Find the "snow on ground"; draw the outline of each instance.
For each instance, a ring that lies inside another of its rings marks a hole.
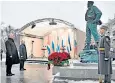
[[[70,81],[67,83],[99,83],[99,81],[92,81],[89,80],[85,81]],[[115,82],[112,81],[111,83],[115,83]]]
[[[55,79],[54,81],[61,83],[67,83],[65,82],[70,83],[99,83],[99,81],[88,80],[80,81],[68,80]],[[110,82],[113,83],[115,83],[115,81]]]

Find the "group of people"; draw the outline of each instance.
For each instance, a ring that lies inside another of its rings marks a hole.
[[[96,43],[96,45],[99,49],[99,54],[98,69],[98,73],[102,75],[105,75],[104,83],[111,83],[112,66],[111,58],[109,57],[110,45],[110,37],[105,35],[105,31],[106,32],[108,27],[106,26],[102,26],[100,29],[101,38],[100,39],[98,33],[97,29],[97,25],[101,25],[103,23],[100,20],[102,13],[97,7],[93,5],[95,3],[92,1],[88,1],[88,6],[87,4],[88,9],[85,15],[85,19],[87,23],[86,28],[86,44],[85,48],[86,50],[90,50],[91,37],[91,33],[94,37],[94,39]],[[24,67],[24,62],[27,58],[26,46],[25,45],[23,39],[21,42],[21,46],[20,44],[19,50],[20,60],[19,58],[17,49],[13,39],[15,34],[11,33],[10,32],[8,40],[5,42],[6,48],[6,75],[9,76],[15,75],[11,72],[12,64],[18,64],[20,61],[20,70],[25,70]]]
[[[20,62],[20,71],[27,70],[25,69],[24,68],[24,62],[26,61],[27,57],[27,53],[25,43],[22,39],[20,46],[19,47],[19,53],[18,55],[18,51],[14,41],[14,37],[15,37],[13,33],[9,33],[8,39],[5,43],[6,49],[6,76],[9,76],[16,75],[11,72],[12,66],[14,64],[19,64]]]

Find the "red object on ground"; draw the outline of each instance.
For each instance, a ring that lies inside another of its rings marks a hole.
[[[65,52],[63,52],[67,57],[69,60],[71,58],[69,53]]]
[[[63,53],[59,52],[55,52],[51,54],[50,54],[48,58],[49,61],[53,61],[54,66],[55,65],[59,65],[62,61],[70,59],[70,54],[66,52],[61,52]],[[48,64],[48,71],[50,68],[50,64]]]
[[[48,58],[48,60],[52,61],[53,60],[58,58],[60,61],[64,61],[65,60],[70,59],[70,54],[66,52],[61,52],[63,53],[59,52],[53,52],[55,53],[50,54]]]

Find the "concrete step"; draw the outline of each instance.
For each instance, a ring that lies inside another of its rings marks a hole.
[[[44,58],[30,58],[32,59],[27,59],[26,62],[31,63],[46,63],[47,64],[48,63],[48,59]]]
[[[27,59],[27,61],[48,61],[48,59],[46,58],[31,58]]]
[[[63,78],[57,78],[53,80],[53,83],[99,83],[99,80],[87,80],[89,79],[83,80],[84,79],[80,80],[75,80],[77,79],[73,80],[69,80],[71,79],[68,80],[66,77],[65,79]],[[115,81],[112,80],[111,83],[115,83]]]
[[[85,66],[88,67],[86,66],[97,67],[98,65],[98,63],[73,63],[73,66]],[[115,67],[115,64],[113,62],[112,66]]]
[[[99,79],[98,68],[97,66],[73,66],[61,67],[57,66],[59,67],[55,66],[53,68],[53,75],[55,75],[57,73],[61,74],[57,76],[54,76],[59,78],[59,77],[63,78],[62,77],[66,78],[70,78],[73,79],[71,78],[76,79],[85,79],[94,80],[98,80]],[[115,80],[115,67],[113,67],[112,81],[113,80]]]

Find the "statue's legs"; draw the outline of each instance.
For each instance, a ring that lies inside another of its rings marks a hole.
[[[91,31],[89,25],[89,23],[87,23],[86,28],[86,44],[85,49],[88,50],[90,49],[91,37]]]
[[[89,50],[90,48],[91,38],[91,34],[92,34],[97,45],[99,41],[99,36],[97,30],[97,25],[96,24],[88,23],[87,22],[86,29],[86,44],[85,49]]]
[[[90,23],[89,26],[90,26],[91,34],[93,35],[96,45],[98,46],[99,41],[99,37],[97,29],[97,25],[95,24]]]

